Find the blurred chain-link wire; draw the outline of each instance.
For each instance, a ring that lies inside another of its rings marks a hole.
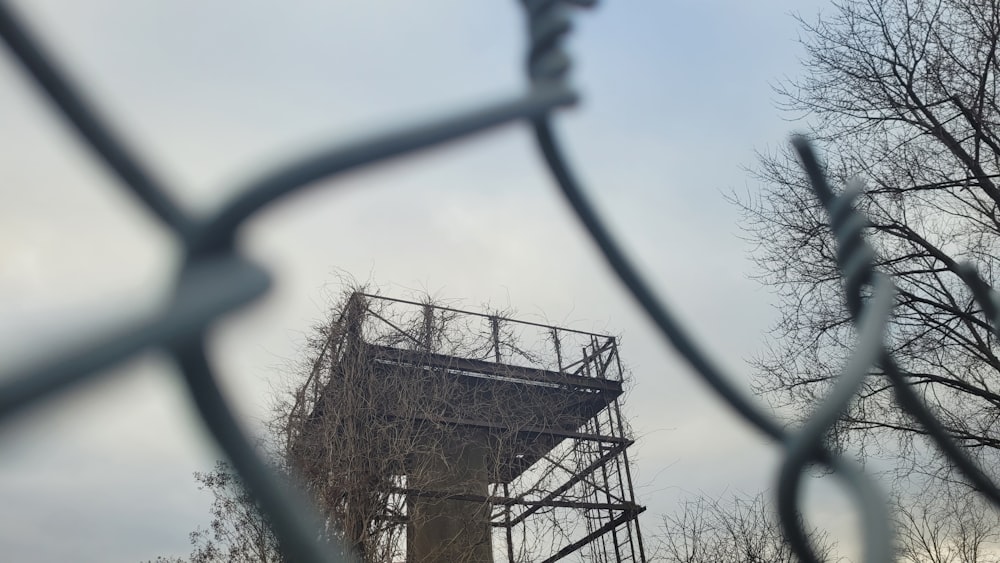
[[[575,104],[578,96],[568,82],[570,59],[562,48],[573,10],[594,4],[587,0],[523,0],[529,37],[527,91],[515,99],[298,157],[235,189],[236,195],[205,219],[185,213],[169,194],[174,193],[115,135],[43,49],[11,7],[0,1],[0,35],[26,72],[101,161],[182,243],[186,254],[170,302],[154,315],[105,335],[89,345],[52,354],[52,360],[0,377],[0,422],[77,385],[95,379],[114,365],[153,347],[167,353],[179,367],[191,398],[206,426],[272,522],[287,558],[297,562],[344,561],[349,557],[341,550],[330,551],[319,544],[313,531],[317,519],[304,497],[275,475],[250,444],[221,393],[214,370],[206,355],[206,332],[216,320],[262,296],[270,284],[269,273],[236,251],[233,237],[244,221],[275,200],[324,178],[477,133],[513,121],[529,122],[554,180],[610,266],[674,348],[710,386],[750,424],[769,436],[785,452],[776,485],[780,518],[789,542],[804,562],[818,561],[802,527],[799,498],[801,479],[809,465],[821,464],[842,480],[855,497],[864,531],[864,561],[888,561],[893,557],[889,514],[878,486],[853,462],[824,447],[824,439],[873,366],[880,365],[890,377],[899,405],[922,424],[928,434],[975,488],[1000,507],[1000,489],[961,450],[914,392],[882,343],[894,300],[893,282],[873,269],[872,250],[862,237],[865,221],[851,206],[858,185],[836,195],[827,185],[819,161],[804,138],[792,140],[819,200],[826,208],[836,240],[847,302],[856,326],[857,345],[824,403],[800,427],[788,429],[735,387],[713,361],[697,345],[633,265],[583,191],[567,163],[551,123],[557,110]],[[983,281],[972,266],[965,265],[960,273],[996,330],[1000,323],[1000,308],[996,292]]]

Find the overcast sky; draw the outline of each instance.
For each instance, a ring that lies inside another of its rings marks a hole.
[[[648,537],[682,496],[768,489],[776,467],[775,448],[736,419],[674,356],[605,267],[548,178],[527,127],[517,124],[453,145],[326,182],[262,212],[241,232],[240,247],[275,273],[276,285],[265,300],[224,322],[213,332],[212,354],[249,429],[268,416],[268,397],[346,276],[375,283],[390,297],[425,291],[469,308],[511,306],[524,318],[622,335],[622,354],[634,378],[624,408],[636,434],[637,496],[649,509],[641,520]],[[523,91],[524,23],[517,1],[240,2],[91,0],[14,2],[123,135],[175,189],[186,206],[205,213],[231,194],[228,187],[303,149],[509,97]],[[812,17],[824,1],[629,0],[578,14],[571,44],[583,104],[557,120],[586,187],[656,286],[737,380],[744,383],[774,315],[772,296],[757,283],[728,193],[758,190],[745,171],[757,151],[780,146],[798,126],[776,111],[770,83],[798,73],[798,27],[790,10]],[[187,533],[208,521],[209,495],[197,490],[191,472],[210,469],[218,454],[187,405],[175,370],[161,356],[149,353],[77,393],[48,403],[0,429],[0,553],[10,561],[128,561],[189,553]],[[162,302],[178,260],[177,245],[78,143],[4,50],[0,58],[0,370],[51,352],[50,348]],[[821,495],[810,515],[842,534],[837,496]]]

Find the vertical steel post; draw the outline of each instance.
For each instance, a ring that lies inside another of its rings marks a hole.
[[[423,307],[423,328],[422,341],[426,352],[430,353],[433,348],[433,306],[429,304],[425,304]]]
[[[621,453],[623,458],[628,489],[631,503],[635,504],[635,496],[630,466],[626,447]],[[635,534],[635,538],[638,544],[640,556],[640,561],[645,562],[646,560],[644,545],[640,528],[636,518]],[[619,436],[624,437],[625,434],[618,399],[616,398],[613,403],[615,414],[617,419],[617,423]],[[620,357],[617,352],[617,338],[612,337],[612,343],[620,379],[624,381]]]
[[[554,345],[554,349],[556,354],[558,372],[562,372],[562,366],[561,345],[559,337],[558,331],[555,327],[551,327],[551,331]]]
[[[496,363],[500,364],[501,362],[500,342],[499,333],[499,318],[496,316],[490,316],[491,329],[495,359]]]
[[[514,563],[514,558],[513,541],[511,519],[511,504],[507,503],[505,507],[505,525],[506,539],[508,558],[508,563]],[[509,487],[507,483],[503,483],[504,498],[508,499],[510,498]]]

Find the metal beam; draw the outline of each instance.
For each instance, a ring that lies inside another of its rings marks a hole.
[[[555,554],[541,563],[552,563],[569,555],[601,536],[624,523],[636,518],[645,510],[645,507],[639,507],[639,510],[634,512],[626,512],[583,538],[563,548]]]
[[[527,500],[511,497],[492,496],[469,494],[459,494],[410,488],[394,487],[388,490],[393,493],[429,498],[436,498],[444,500],[484,503],[502,506],[527,506],[573,508],[600,510],[614,510],[638,514],[645,510],[645,507],[631,503],[609,503],[578,501],[562,501],[558,500],[540,501]],[[496,527],[506,526],[502,523],[492,523]]]
[[[525,384],[536,383],[547,383],[567,386],[573,388],[594,390],[611,394],[615,397],[620,396],[623,390],[621,381],[581,376],[508,364],[500,364],[493,362],[418,351],[403,350],[379,345],[367,344],[366,348],[374,359],[386,360],[406,366],[470,372],[488,377],[492,376],[503,377],[505,381],[522,380]]]
[[[530,426],[518,426],[513,428],[508,425],[480,420],[466,419],[442,416],[419,416],[412,419],[437,423],[450,424],[515,432],[520,433],[546,435],[590,441],[624,444],[629,445],[634,442],[627,438],[607,435],[584,433],[559,429]]]
[[[543,500],[553,499],[570,489],[574,485],[582,480],[608,461],[612,459],[627,448],[633,442],[629,441],[620,443],[615,446],[599,458],[582,470],[577,472],[565,483],[548,494]],[[539,506],[532,506],[512,519],[512,525],[518,524],[545,505]]]

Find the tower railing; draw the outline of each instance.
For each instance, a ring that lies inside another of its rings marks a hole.
[[[358,292],[365,312],[361,328],[361,339],[367,342],[378,342],[388,347],[411,351],[421,351],[510,366],[577,376],[622,382],[623,376],[618,358],[618,339],[613,336],[516,319],[501,313],[482,313],[445,306]]]

